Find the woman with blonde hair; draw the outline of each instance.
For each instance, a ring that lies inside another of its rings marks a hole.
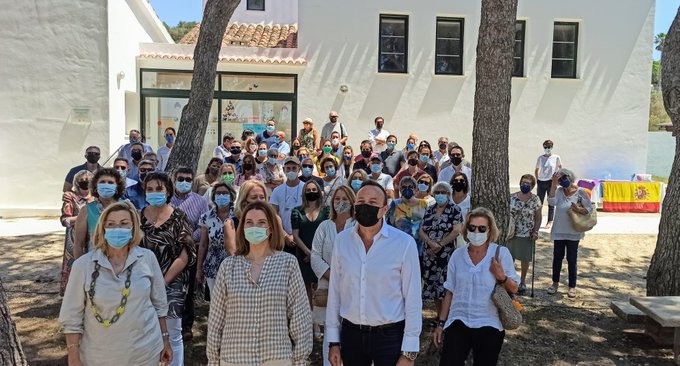
[[[312,349],[312,331],[310,310],[297,260],[290,254],[283,252],[285,232],[278,221],[276,212],[270,204],[258,201],[250,204],[243,209],[236,235],[236,255],[228,257],[224,260],[218,272],[211,301],[207,328],[207,343],[206,352],[209,365],[243,365],[247,364],[278,365],[304,365]]]
[[[256,201],[268,202],[269,198],[269,194],[266,185],[260,181],[252,180],[247,181],[240,187],[234,209],[234,217],[240,217],[240,213],[244,210],[247,205]]]
[[[153,253],[138,246],[143,238],[139,217],[134,206],[127,201],[109,205],[102,213],[93,236],[94,249],[74,262],[60,311],[59,320],[65,334],[69,365],[133,365],[154,366],[172,361],[173,354],[168,338],[166,319],[168,308],[163,274]]]
[[[355,193],[357,192],[363,183],[365,181],[369,180],[368,174],[362,169],[355,169],[351,174],[348,179],[346,183]]]
[[[512,257],[508,249],[496,243],[499,233],[493,213],[488,208],[478,207],[467,214],[464,227],[463,236],[468,245],[453,252],[448,263],[447,276],[444,286],[446,292],[439,314],[437,327],[434,333],[434,344],[443,348],[439,365],[463,365],[471,350],[476,365],[496,365],[503,343],[505,332],[499,317],[499,312],[492,299],[492,294],[496,285],[501,283],[509,294],[517,294],[519,278],[515,271]],[[497,249],[500,253],[496,259]]]
[[[318,279],[317,294],[326,293],[326,298],[321,299],[322,295],[314,299],[313,320],[315,324],[324,325],[326,316],[326,311],[325,300],[327,299],[328,281],[330,277],[330,266],[336,234],[345,229],[353,227],[356,223],[353,218],[354,214],[354,204],[356,200],[356,196],[353,190],[347,186],[341,186],[335,190],[331,198],[330,211],[330,218],[322,222],[318,227],[314,235],[312,247],[311,262],[311,266]],[[323,347],[324,365],[329,366],[328,353],[328,343],[324,337]]]

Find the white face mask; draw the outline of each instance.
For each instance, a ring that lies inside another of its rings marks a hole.
[[[478,247],[484,245],[486,242],[488,237],[488,233],[487,232],[481,233],[476,232],[472,232],[468,230],[467,235],[468,242],[472,245]]]

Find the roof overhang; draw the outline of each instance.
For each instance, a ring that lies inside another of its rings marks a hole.
[[[307,61],[304,54],[304,51],[298,48],[266,48],[244,47],[234,46],[222,47],[219,56],[219,63],[265,64],[301,66],[306,65]],[[188,61],[193,61],[194,55],[195,45],[191,44],[167,44],[143,43],[139,45],[140,49],[138,58],[147,59],[158,59]]]

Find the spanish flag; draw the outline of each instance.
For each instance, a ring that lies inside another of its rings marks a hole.
[[[657,182],[612,182],[606,181],[602,183],[603,193],[603,211],[610,212],[627,212],[656,213],[660,211],[661,189],[661,183]]]

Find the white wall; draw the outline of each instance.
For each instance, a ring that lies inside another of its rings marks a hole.
[[[647,158],[647,173],[662,177],[669,178],[675,154],[676,144],[676,138],[669,132],[662,131],[664,132],[648,132],[648,144],[649,148]]]
[[[299,47],[307,52],[308,66],[300,77],[298,116],[309,116],[319,121],[325,120],[329,110],[336,109],[350,131],[350,143],[356,147],[373,126],[373,118],[379,114],[386,118],[385,128],[399,137],[401,147],[410,131],[435,145],[438,136],[446,135],[466,148],[470,158],[475,84],[475,53],[479,23],[480,5],[479,1],[453,2],[421,0],[416,7],[409,0],[347,0],[340,2],[299,0]],[[518,18],[527,20],[525,62],[527,77],[514,79],[510,139],[510,182],[516,182],[523,173],[533,172],[536,157],[542,153],[542,141],[550,137],[555,143],[555,152],[563,157],[565,165],[583,177],[599,178],[607,172],[614,178],[629,178],[632,173],[644,171],[646,163],[648,109],[655,0],[575,0],[567,2],[556,0],[526,0],[519,3]],[[409,14],[409,74],[377,74],[379,14]],[[434,76],[435,20],[437,16],[465,17],[463,76]],[[550,79],[553,22],[560,20],[580,21],[578,80]],[[343,95],[339,90],[341,84],[349,85],[349,92]]]
[[[298,0],[265,0],[265,11],[261,11],[247,10],[247,0],[242,0],[230,19],[230,23],[263,23],[286,24],[294,24],[298,22]],[[203,10],[204,8],[207,0],[203,0]]]
[[[139,110],[139,97],[137,93],[137,85],[138,79],[136,63],[140,43],[154,42],[161,43],[174,43],[169,35],[158,19],[146,0],[109,0],[108,18],[109,68],[108,76],[109,84],[109,131],[110,135],[109,148],[112,153],[124,143],[129,130],[125,127],[133,125],[138,129],[140,119],[138,115],[126,114],[126,92],[127,94],[127,104],[135,103],[127,106],[128,110]],[[118,75],[122,72],[124,75],[123,79]],[[126,118],[134,119],[126,123]],[[151,146],[155,151],[159,146]]]
[[[58,212],[61,202],[61,190],[66,173],[71,167],[84,163],[84,149],[90,145],[102,146],[102,156],[108,153],[108,107],[106,2],[92,0],[53,0],[48,2],[42,1],[15,1],[4,4],[0,16],[0,74],[3,86],[0,90],[0,152],[3,157],[0,168],[4,173],[0,175],[0,215],[39,215]],[[89,108],[89,115],[71,115],[75,107]]]

